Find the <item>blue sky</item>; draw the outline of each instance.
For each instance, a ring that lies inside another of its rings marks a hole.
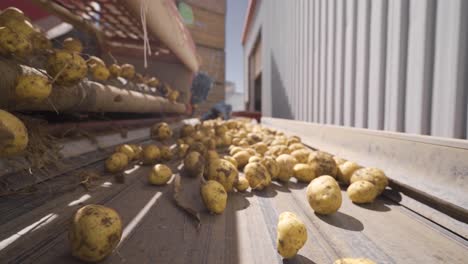
[[[236,85],[236,89],[239,93],[244,91],[243,62],[243,50],[241,42],[241,37],[247,8],[248,4],[248,0],[227,0],[226,36],[226,45],[225,49],[226,53],[226,80],[234,82]]]

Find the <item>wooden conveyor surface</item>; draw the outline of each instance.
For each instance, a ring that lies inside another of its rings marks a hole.
[[[104,263],[297,263],[332,263],[335,259],[343,257],[367,257],[379,263],[468,263],[468,244],[467,240],[390,199],[385,195],[396,196],[391,190],[370,205],[360,207],[350,202],[343,190],[343,204],[338,213],[328,216],[316,216],[307,203],[305,192],[306,184],[291,182],[287,185],[274,184],[264,191],[259,192],[233,193],[229,195],[227,208],[224,214],[217,216],[208,214],[205,210],[201,214],[201,228],[197,231],[195,221],[175,205],[173,198],[173,180],[165,187],[150,186],[146,179],[150,167],[139,167],[127,171],[125,183],[116,183],[112,176],[104,172],[103,158],[79,170],[95,170],[104,175],[97,186],[88,191],[77,185],[76,171],[59,176],[38,185],[33,193],[0,197],[0,263],[81,263],[70,254],[67,236],[68,225],[72,215],[82,204],[97,203],[112,207],[120,213],[124,226],[124,237],[117,249]],[[278,216],[282,211],[291,211],[297,214],[307,226],[308,240],[296,258],[284,262],[276,251],[276,228]],[[190,188],[190,180],[182,180],[185,196],[198,200],[198,189]],[[175,172],[180,161],[173,161],[171,165]]]

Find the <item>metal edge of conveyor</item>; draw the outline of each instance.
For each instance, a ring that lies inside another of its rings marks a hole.
[[[369,130],[311,123],[275,118],[263,117],[261,123],[266,126],[280,130],[288,134],[300,136],[306,145],[356,162],[361,165],[382,168],[390,179],[390,189],[385,192],[386,197],[439,225],[464,239],[468,239],[468,198],[465,190],[468,183],[468,142],[462,140],[448,139],[391,132]]]

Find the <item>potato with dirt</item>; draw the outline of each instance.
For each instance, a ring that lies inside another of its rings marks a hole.
[[[98,262],[109,256],[119,243],[122,235],[122,222],[118,213],[113,209],[100,205],[90,204],[78,209],[73,217],[71,225],[68,232],[68,239],[71,245],[72,255],[83,261],[90,262]]]
[[[117,64],[113,63],[115,64],[111,64],[108,68],[109,71],[112,77],[115,78],[119,77],[121,74],[121,67]]]
[[[187,137],[192,135],[195,131],[195,130],[194,126],[193,126],[189,124],[184,124],[180,129],[180,137]]]
[[[223,155],[223,159],[227,160],[228,161],[232,164],[234,165],[234,167],[238,168],[238,165],[236,160],[231,156],[229,156],[225,155],[224,157]]]
[[[268,146],[264,143],[263,142],[259,142],[252,145],[252,147],[255,151],[263,156],[268,150]]]
[[[307,240],[307,230],[305,225],[294,213],[288,212],[284,212],[280,214],[277,227],[277,239],[276,244],[278,253],[285,259],[293,258],[302,247],[303,247]]]
[[[13,54],[19,57],[24,58],[29,56],[32,51],[32,44],[28,38],[19,34],[11,29],[7,27],[0,27],[0,54],[7,56]]]
[[[244,171],[245,177],[248,181],[250,186],[253,190],[262,190],[266,187],[271,184],[271,176],[265,166],[264,166],[260,163],[249,163],[245,166]]]
[[[330,154],[320,151],[315,151],[311,153],[310,154],[308,158],[308,164],[310,164],[313,168],[314,166],[316,177],[318,177],[324,175],[328,175],[334,177],[336,177],[337,173],[337,166],[334,159],[333,158]]]
[[[260,163],[265,166],[265,167],[268,171],[270,174],[272,180],[278,179],[276,178],[278,177],[280,170],[280,168],[275,158],[269,156],[265,156]]]
[[[128,165],[129,161],[129,159],[127,155],[121,152],[117,152],[113,154],[106,160],[105,164],[107,171],[112,172],[110,173],[115,173],[123,171]]]
[[[239,177],[239,179],[237,183],[235,185],[235,189],[240,192],[244,192],[249,188],[249,184],[248,180],[244,177]]]
[[[149,175],[148,176],[148,180],[150,184],[155,185],[163,185],[167,183],[171,178],[173,173],[171,169],[167,166],[163,164],[156,164],[152,169]]]
[[[134,78],[136,73],[135,70],[134,66],[130,64],[124,64],[120,66],[121,70],[120,72],[120,76],[128,80],[130,80]]]
[[[334,213],[341,207],[342,201],[341,191],[339,185],[333,177],[328,175],[325,175],[314,179],[311,181],[307,188],[306,193],[308,201],[313,210],[318,214],[326,215]]]
[[[205,159],[199,152],[193,151],[188,153],[185,157],[183,162],[184,166],[184,170],[188,176],[193,177],[200,177],[203,175],[205,168]]]
[[[337,260],[332,264],[375,264],[377,263],[369,259],[365,258],[342,258]]]
[[[276,158],[276,162],[278,163],[279,169],[279,173],[277,177],[278,180],[284,182],[288,182],[290,178],[294,176],[294,169],[293,171],[294,166],[298,163],[296,159],[291,155],[287,154],[283,154]]]
[[[218,181],[210,180],[202,184],[201,189],[201,193],[202,199],[206,207],[210,212],[215,214],[219,214],[223,213],[226,207],[227,203],[227,193],[224,187]]]
[[[56,82],[61,85],[74,85],[81,81],[85,77],[87,73],[88,69],[86,62],[79,54],[75,52],[71,52],[63,50],[57,50],[49,56],[47,62],[47,66],[46,66],[48,74],[52,76],[52,78],[56,78]]]
[[[348,186],[347,193],[351,201],[357,204],[369,203],[373,202],[377,195],[377,190],[376,186],[368,181],[362,180],[360,180],[355,182]]]
[[[308,158],[311,152],[307,149],[299,149],[292,152],[291,153],[292,156],[295,157],[299,164],[300,163],[308,163]]]
[[[28,144],[29,138],[27,129],[22,121],[12,114],[6,111],[0,109],[0,157],[10,157],[18,154],[25,150]]]
[[[294,173],[294,177],[300,182],[308,183],[315,179],[315,172],[314,168],[310,165],[305,163],[297,163],[293,168]]]
[[[215,150],[216,148],[216,140],[215,140],[212,138],[204,138],[203,140],[202,138],[202,143],[205,145],[206,149],[211,150]]]
[[[164,122],[159,122],[161,123],[157,123],[152,126],[150,131],[150,135],[153,140],[162,141],[163,141],[167,140],[171,138],[173,134],[173,132],[171,128],[168,124]]]
[[[261,162],[262,160],[262,158],[258,156],[251,156],[248,161],[248,163]]]
[[[338,168],[337,179],[338,181],[349,185],[351,177],[355,171],[361,168],[357,163],[350,161],[345,161],[345,162],[339,165]]]
[[[197,141],[190,145],[188,152],[192,152],[194,151],[199,153],[203,156],[205,157],[207,152],[206,146],[202,143]]]
[[[239,174],[237,168],[233,164],[226,160],[222,159],[213,159],[207,163],[204,174],[206,180],[214,180],[222,184],[226,191],[229,192],[233,191],[234,185],[237,183]]]
[[[384,172],[378,168],[366,167],[355,171],[352,175],[350,180],[351,184],[360,180],[363,180],[368,181],[375,185],[377,189],[377,195],[380,195],[385,189],[388,185],[388,179]]]
[[[158,162],[161,158],[161,153],[159,148],[157,145],[151,144],[152,145],[148,145],[143,148],[143,164],[148,165],[154,164],[154,163]]]
[[[247,164],[249,160],[252,155],[247,151],[245,149],[234,154],[233,157],[236,161],[238,165],[238,168],[241,169]]]

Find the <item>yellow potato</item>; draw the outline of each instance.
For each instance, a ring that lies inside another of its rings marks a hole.
[[[341,207],[342,201],[341,191],[339,186],[335,179],[332,176],[326,175],[313,179],[308,186],[306,191],[309,204],[316,213],[325,215],[335,213]]]
[[[342,258],[337,260],[332,264],[376,264],[375,262],[369,259],[365,258]]]
[[[329,154],[319,151],[315,151],[310,154],[308,158],[308,163],[315,168],[315,172],[317,177],[324,175],[328,175],[334,177],[336,177],[337,173],[337,166],[332,156]]]
[[[169,161],[173,159],[173,153],[169,146],[162,146],[160,147],[161,159],[165,161]]]
[[[297,136],[291,136],[293,137],[289,137],[287,140],[287,145],[289,146],[293,144],[300,143],[301,143],[301,138]]]
[[[362,180],[368,181],[372,183],[376,186],[377,190],[377,195],[380,195],[388,185],[388,179],[382,170],[375,168],[368,167],[366,168],[362,168],[354,172],[351,177],[350,182],[353,183],[357,181]]]
[[[195,131],[195,130],[194,126],[193,126],[189,124],[185,124],[181,127],[180,132],[180,137],[188,137],[192,135]]]
[[[215,132],[217,136],[221,136],[225,134],[228,130],[228,127],[225,125],[218,125],[216,126],[215,127]]]
[[[235,185],[235,189],[240,192],[244,192],[245,191],[249,188],[249,184],[248,180],[244,177],[239,177],[239,179],[237,183]]]
[[[315,171],[313,167],[311,165],[302,163],[298,163],[293,167],[294,175],[294,176],[298,181],[308,183],[314,179],[315,177]]]
[[[276,162],[278,163],[279,167],[279,173],[277,177],[277,179],[283,182],[288,182],[290,178],[294,175],[294,171],[293,169],[296,164],[297,164],[297,160],[292,156],[288,154],[282,154],[276,158]]]
[[[211,150],[217,149],[216,148],[216,141],[212,138],[204,138],[203,140],[202,138],[202,143],[205,145],[206,149]]]
[[[282,145],[277,145],[269,147],[268,151],[266,151],[264,155],[267,156],[271,156],[276,158],[283,154],[290,154],[290,150],[286,146]]]
[[[205,160],[203,156],[198,152],[193,151],[188,153],[184,159],[184,169],[187,175],[193,177],[199,177],[203,175],[205,167]]]
[[[136,154],[134,150],[130,145],[126,144],[122,145],[121,145],[116,148],[115,151],[118,152],[125,153],[123,154],[127,155],[129,161],[131,161],[135,159],[136,158]]]
[[[185,137],[181,139],[185,142],[184,143],[190,146],[196,141],[191,137]]]
[[[106,166],[107,171],[114,173],[119,172],[124,170],[128,165],[129,160],[127,155],[123,153],[119,152],[117,152],[113,154],[107,159],[105,164]]]
[[[87,65],[85,61],[78,53],[70,52],[62,50],[57,50],[48,58],[47,63],[47,71],[52,77],[56,78],[56,83],[63,85],[73,85],[79,82],[86,76],[87,72]]]
[[[220,158],[218,153],[216,151],[212,150],[208,150],[206,153],[205,158],[207,162],[212,161],[210,160],[218,159]]]
[[[226,207],[227,201],[227,193],[224,187],[218,181],[210,180],[202,185],[201,189],[201,193],[202,199],[204,203],[208,210],[212,213],[219,214],[223,213]]]
[[[168,93],[167,98],[170,102],[176,102],[180,95],[180,92],[177,90],[172,90]]]
[[[155,145],[148,145],[143,148],[143,164],[144,164],[148,165],[153,164],[159,161],[161,157],[161,153],[159,148]]]
[[[350,180],[353,173],[357,170],[361,168],[357,163],[350,161],[346,161],[338,166],[338,169],[337,178],[339,182],[342,182],[346,184],[350,184]]]
[[[234,154],[233,157],[236,161],[238,165],[238,168],[241,169],[247,164],[251,156],[252,155],[248,152],[244,150],[243,150]]]
[[[69,37],[70,38],[66,38],[63,42],[63,49],[68,51],[73,52],[81,53],[83,49],[83,46],[80,40]]]
[[[189,147],[189,145],[187,144],[181,143],[183,144],[178,144],[177,153],[178,157],[181,158],[185,157],[188,151]]]
[[[14,19],[12,20],[8,20],[3,23],[4,26],[10,28],[11,30],[28,39],[36,32],[32,24],[27,20],[18,20]]]
[[[268,147],[265,143],[261,142],[257,142],[259,143],[255,143],[252,147],[256,152],[262,155],[264,155],[267,150],[268,152]]]
[[[171,169],[167,166],[163,164],[156,164],[152,169],[148,177],[150,184],[157,185],[163,185],[167,183],[171,178],[173,173]]]
[[[23,122],[15,116],[5,111],[0,109],[0,157],[7,157],[15,155],[21,153],[27,146],[29,139],[27,130]]]
[[[133,159],[140,161],[142,161],[143,157],[143,149],[140,145],[134,144],[129,144],[130,146],[133,150],[135,154],[135,158]]]
[[[68,238],[70,242],[71,246],[72,255],[83,261],[90,262],[98,262],[109,256],[119,243],[122,235],[122,223],[119,214],[114,210],[104,206],[91,204],[80,208],[75,214],[70,228],[68,234]]]
[[[262,160],[262,158],[258,156],[251,156],[248,161],[248,163],[261,162]]]
[[[147,81],[147,85],[151,87],[156,87],[160,85],[160,83],[159,79],[155,78],[157,77],[152,77]]]
[[[232,156],[236,154],[236,153],[241,151],[244,150],[243,148],[238,146],[234,146],[234,147],[230,149],[229,154]]]
[[[17,101],[26,103],[28,102],[35,103],[40,102],[47,98],[50,94],[52,90],[52,86],[49,80],[46,76],[38,74],[24,74],[18,76],[16,80],[15,93],[15,97]]]
[[[133,79],[135,75],[135,69],[133,65],[129,64],[124,64],[120,67],[121,69],[120,76],[129,80]]]
[[[150,131],[151,138],[155,140],[162,141],[172,138],[173,132],[171,128],[168,124],[164,122],[160,122],[152,126],[152,127]]]
[[[367,181],[363,180],[360,180],[353,183],[348,187],[347,192],[349,197],[351,201],[358,204],[365,203],[369,203],[373,202],[377,195],[377,189],[375,185]]]
[[[51,41],[44,35],[40,32],[36,32],[30,36],[30,40],[33,50],[38,53],[48,50],[52,49],[53,46]]]
[[[249,163],[244,167],[244,172],[245,176],[249,183],[250,187],[254,190],[261,190],[270,185],[271,181],[271,176],[266,168],[262,164],[258,163]]]
[[[88,60],[86,62],[89,68],[90,67],[97,66],[97,65],[102,66],[106,66],[104,61],[98,57],[94,56],[90,56]]]
[[[224,159],[228,161],[232,164],[234,165],[234,167],[238,168],[238,165],[236,160],[231,156],[223,156],[223,160]]]
[[[311,152],[307,149],[299,149],[292,152],[291,153],[292,156],[295,157],[299,164],[300,163],[308,163],[308,158]]]
[[[220,146],[223,147],[228,146],[232,144],[232,136],[225,134],[220,137],[221,141],[220,144],[221,142]]]
[[[8,7],[0,12],[0,25],[3,25],[4,22],[10,20],[23,20],[27,19],[27,18],[21,10],[15,7]]]
[[[294,213],[288,212],[284,212],[280,214],[278,223],[277,228],[277,239],[276,243],[278,252],[284,259],[293,258],[302,247],[303,247],[307,240],[307,230],[305,225]]]
[[[232,191],[235,184],[238,180],[238,176],[239,174],[237,168],[233,164],[226,160],[222,159],[214,159],[207,163],[205,170],[204,175],[207,180],[214,180],[220,183],[225,189],[228,192]]]
[[[335,162],[338,166],[346,162],[348,160],[346,160],[342,158],[337,156],[333,156],[333,158],[335,161]]]
[[[294,143],[290,145],[289,144],[288,148],[291,153],[296,150],[305,149],[306,147],[301,143]]]
[[[94,79],[100,81],[106,81],[110,76],[110,72],[106,66],[105,65],[101,65],[97,64],[90,67],[91,72]]]
[[[193,142],[195,143],[191,144],[188,151],[190,152],[194,151],[199,152],[202,156],[206,156],[207,150],[204,144],[200,142]]]
[[[6,27],[0,27],[0,54],[7,55],[14,54],[20,57],[25,57],[29,55],[32,51],[32,45],[29,39]]]
[[[200,131],[195,131],[195,132],[192,136],[195,141],[199,141],[203,140],[204,136],[202,132]]]
[[[278,179],[276,178],[278,177],[280,170],[280,168],[275,158],[269,156],[265,156],[261,162],[262,166],[263,164],[270,174],[272,180]]]

